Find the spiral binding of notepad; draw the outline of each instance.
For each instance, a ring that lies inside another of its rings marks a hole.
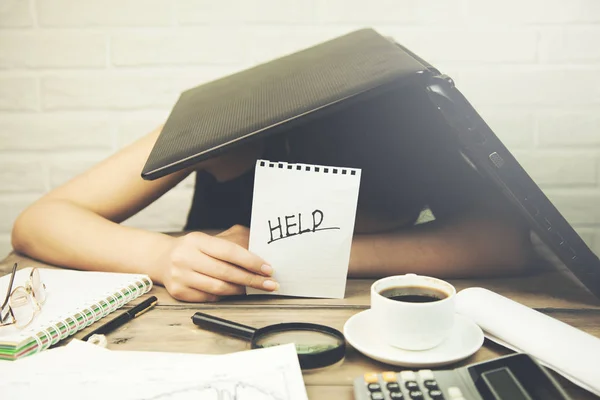
[[[51,323],[43,329],[36,332],[32,332],[32,336],[26,340],[26,344],[19,353],[17,358],[26,355],[34,354],[42,351],[83,329],[120,308],[132,300],[146,293],[152,288],[153,284],[149,277],[144,277],[113,293],[107,292],[104,298],[98,302],[83,307],[72,315],[61,318]]]
[[[301,171],[322,173],[326,174],[345,175],[355,176],[358,170],[351,168],[334,167],[330,166],[313,165],[297,163],[277,162],[273,162],[265,160],[258,160],[258,164],[260,167],[271,168],[276,168],[284,170],[292,170]]]

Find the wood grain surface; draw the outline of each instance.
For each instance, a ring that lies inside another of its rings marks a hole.
[[[345,323],[351,316],[369,307],[369,293],[373,279],[350,279],[347,286],[345,299],[311,299],[276,296],[240,296],[223,300],[217,303],[192,304],[174,300],[163,287],[155,286],[151,292],[125,306],[131,307],[151,295],[157,296],[160,303],[153,309],[106,336],[111,350],[163,351],[208,354],[223,354],[250,349],[250,343],[242,340],[204,330],[194,325],[191,318],[194,313],[199,311],[257,328],[283,322],[309,322],[327,325],[342,331]],[[549,270],[523,277],[451,280],[458,290],[475,286],[484,287],[542,312],[600,338],[600,301],[563,273]],[[366,372],[378,372],[402,369],[375,361],[363,355],[348,344],[345,358],[335,365],[314,371],[305,371],[303,375],[310,400],[336,399],[353,400],[352,381]],[[509,350],[487,340],[483,347],[468,359],[449,365],[443,368],[454,368],[508,354]],[[9,272],[14,262],[18,262],[21,269],[30,266],[49,268],[53,267],[12,253],[0,263],[0,276]],[[553,373],[574,399],[588,400],[596,397]],[[76,334],[74,338],[80,338],[98,326],[101,321]],[[67,344],[69,338],[59,344]]]

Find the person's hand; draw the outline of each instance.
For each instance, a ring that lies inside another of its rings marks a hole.
[[[272,274],[272,269],[264,260],[247,250],[248,244],[249,232],[247,228],[237,225],[215,236],[199,232],[192,232],[173,240],[172,245],[161,260],[163,270],[162,282],[172,296],[176,299],[189,302],[199,302],[216,301],[222,296],[244,294],[246,286],[269,291],[278,289],[278,284],[268,277]]]
[[[249,245],[249,237],[250,229],[242,225],[235,225],[227,230],[217,234],[216,236],[225,239],[238,245],[244,248],[244,249],[248,249]]]

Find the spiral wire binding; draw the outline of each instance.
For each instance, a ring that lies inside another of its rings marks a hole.
[[[118,309],[130,301],[146,293],[152,288],[153,284],[145,276],[135,282],[115,291],[106,293],[104,298],[99,301],[79,310],[72,315],[52,322],[46,327],[33,334],[31,339],[35,340],[36,345],[30,354],[36,354],[46,349],[64,339],[76,333]],[[94,339],[94,343],[102,347],[107,347],[106,338],[100,338],[98,337]],[[116,293],[122,294],[120,301]],[[63,324],[63,329],[59,328],[59,324]],[[112,306],[110,300],[115,301]],[[55,332],[54,336],[51,331]]]
[[[260,167],[267,168],[276,168],[280,169],[301,171],[310,172],[314,172],[328,174],[341,175],[345,175],[356,176],[358,169],[350,168],[345,168],[328,166],[312,165],[296,163],[278,162],[273,162],[266,160],[258,160],[257,162]]]

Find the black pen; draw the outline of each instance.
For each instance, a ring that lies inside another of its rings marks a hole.
[[[121,326],[132,319],[135,318],[149,310],[155,305],[157,304],[157,298],[154,296],[152,296],[147,299],[138,305],[114,318],[85,336],[80,340],[87,341],[92,335],[97,334],[105,334],[110,332]]]

